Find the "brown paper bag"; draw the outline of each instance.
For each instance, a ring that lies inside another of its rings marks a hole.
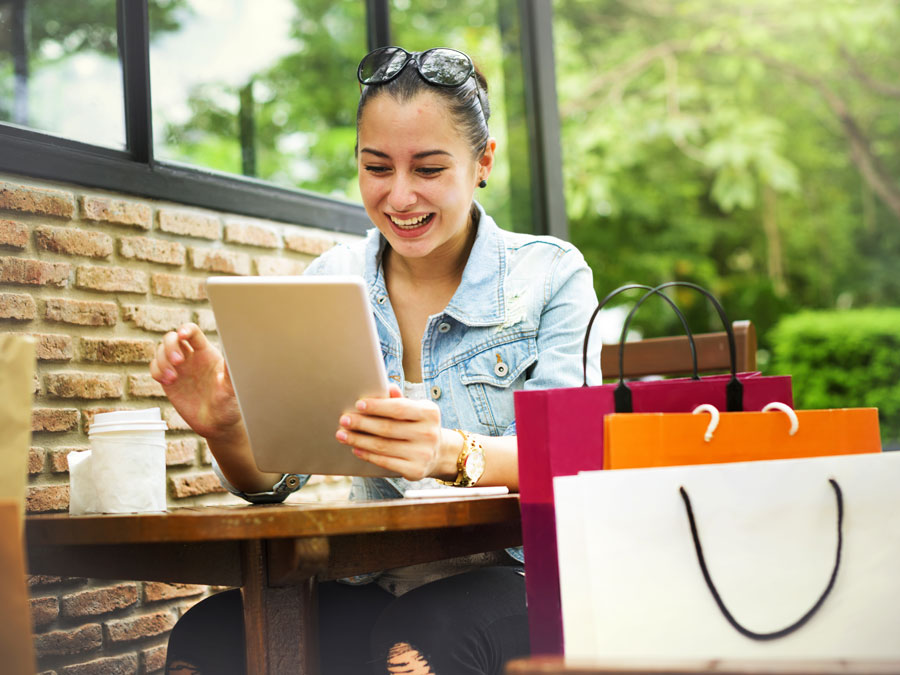
[[[27,461],[31,440],[32,396],[35,365],[35,344],[32,336],[13,334],[0,334],[0,499],[11,499],[18,504],[20,523],[24,514],[24,501],[27,482]]]
[[[25,576],[25,558],[23,542],[20,536],[9,536],[21,528],[20,505],[9,499],[2,499],[0,503],[0,569],[0,613],[3,617],[4,626],[0,632],[0,655],[2,655],[2,672],[11,675],[29,675],[37,672],[34,656],[31,628],[31,620]]]

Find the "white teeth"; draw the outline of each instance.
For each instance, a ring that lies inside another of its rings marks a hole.
[[[417,226],[426,220],[432,214],[426,214],[419,217],[406,220],[399,219],[394,216],[390,215],[390,218],[394,224],[400,227],[412,228]]]

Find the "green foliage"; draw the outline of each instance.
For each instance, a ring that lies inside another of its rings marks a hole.
[[[774,355],[771,369],[773,373],[792,375],[795,404],[798,409],[849,407],[878,407],[883,441],[887,444],[897,444],[900,440],[900,309],[863,309],[840,311],[807,311],[782,319],[771,333]]]
[[[900,278],[895,271],[900,253],[900,89],[895,85],[900,62],[900,43],[886,36],[900,32],[900,5],[880,0],[785,3],[780,0],[671,0],[556,0],[554,30],[563,143],[565,188],[572,237],[594,269],[598,294],[630,281],[652,284],[677,279],[694,281],[715,291],[733,317],[754,319],[765,347],[768,330],[781,315],[803,309],[900,305]],[[678,331],[677,324],[664,310],[638,320],[646,334]],[[716,327],[714,315],[705,311],[699,329]]]

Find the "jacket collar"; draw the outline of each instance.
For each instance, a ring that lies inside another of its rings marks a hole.
[[[482,206],[474,202],[480,217],[476,237],[463,273],[461,282],[444,312],[464,324],[472,326],[488,326],[501,324],[504,320],[506,308],[504,284],[507,264],[505,247],[501,231],[493,219],[486,214]],[[367,233],[365,257],[365,280],[373,302],[382,305],[387,294],[382,265],[383,252],[387,242],[375,227]]]

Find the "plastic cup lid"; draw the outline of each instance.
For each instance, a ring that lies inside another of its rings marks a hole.
[[[162,421],[159,407],[141,410],[117,411],[95,415],[94,420],[89,429],[88,436],[100,433],[131,431],[164,431],[168,428],[166,422]]]

